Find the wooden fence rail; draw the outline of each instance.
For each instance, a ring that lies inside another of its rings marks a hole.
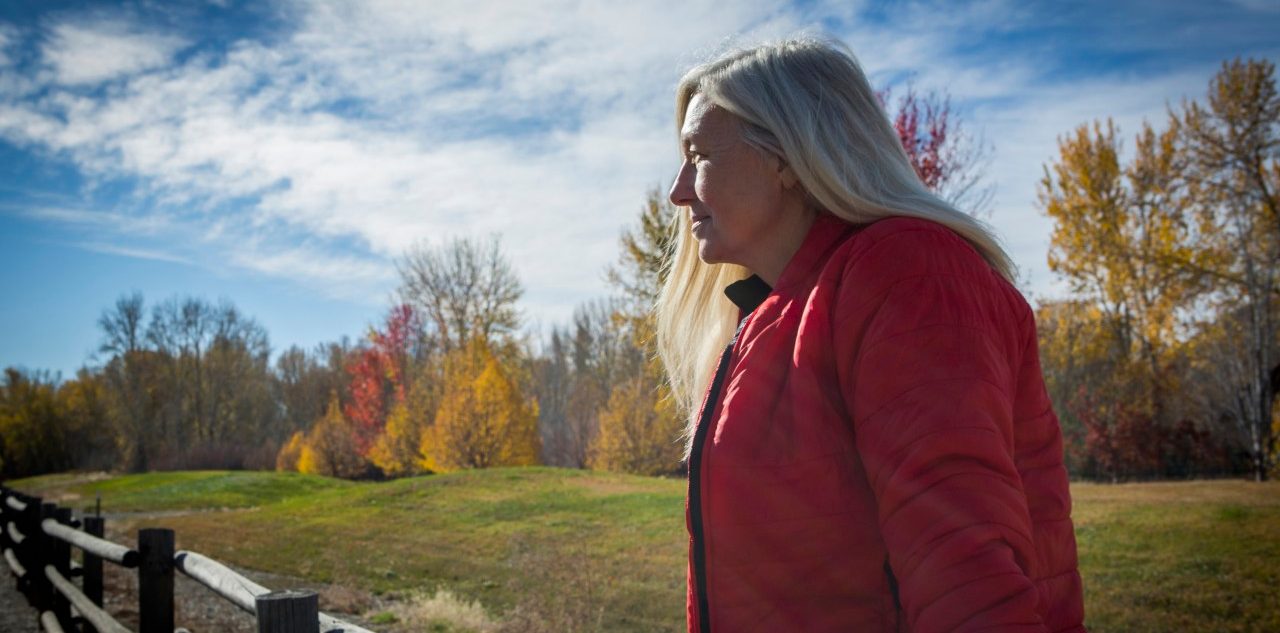
[[[130,548],[104,539],[104,520],[96,515],[74,519],[70,510],[0,485],[0,549],[19,589],[37,611],[40,627],[47,633],[132,633],[103,610],[102,562],[107,562],[138,571],[139,633],[171,633],[185,631],[174,627],[173,584],[176,569],[257,618],[258,633],[373,633],[318,611],[317,595],[310,591],[274,591],[253,582],[213,559],[188,551],[174,552],[174,531],[163,528],[139,529],[137,548]],[[70,554],[73,547],[82,551],[81,564],[75,565]],[[80,577],[79,587],[70,579]]]

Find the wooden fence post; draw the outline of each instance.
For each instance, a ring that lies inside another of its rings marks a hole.
[[[24,532],[33,542],[32,552],[34,560],[34,565],[27,565],[27,571],[35,576],[35,584],[38,600],[33,601],[39,612],[52,610],[57,593],[45,573],[45,566],[55,561],[56,539],[44,533],[42,526],[44,520],[54,518],[57,510],[56,504],[49,502],[44,502],[40,504],[38,516],[30,527],[30,532]]]
[[[49,540],[51,556],[50,564],[65,578],[71,579],[70,565],[71,553],[70,544],[58,538],[46,535]],[[65,630],[71,626],[71,605],[68,599],[55,589],[51,593],[52,600],[51,609]],[[55,508],[52,518],[59,524],[68,525],[71,521],[71,510],[67,508]]]
[[[82,585],[84,593],[96,606],[103,607],[103,562],[101,558],[87,551],[82,551]],[[83,529],[87,534],[100,538],[104,537],[104,520],[99,516],[82,516]]]
[[[38,497],[30,497],[23,495],[19,495],[20,500],[26,502],[26,508],[14,523],[19,532],[25,537],[20,545],[15,543],[14,549],[19,561],[28,573],[19,586],[27,596],[29,601],[38,600],[39,590],[38,584],[43,580],[43,572],[38,560],[39,550],[35,532],[39,523],[42,505],[42,499]]]
[[[255,600],[258,628],[258,633],[319,633],[318,593],[312,591],[283,590],[257,596]]]
[[[140,559],[138,568],[140,633],[172,633],[174,629],[174,605],[173,601],[174,573],[174,530],[163,528],[150,528],[138,530],[138,548]]]

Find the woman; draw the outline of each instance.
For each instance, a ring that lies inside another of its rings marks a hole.
[[[851,54],[836,43],[803,39],[732,52],[690,71],[678,84],[676,112],[683,162],[669,196],[681,208],[676,251],[658,306],[659,347],[677,397],[690,414],[688,524],[690,534],[689,631],[1082,631],[1083,609],[1060,430],[1042,383],[1032,311],[1013,285],[1011,261],[983,225],[934,196],[920,183],[873,92]]]

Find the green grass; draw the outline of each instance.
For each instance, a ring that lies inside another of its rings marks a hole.
[[[11,483],[27,491],[68,492],[86,500],[101,491],[104,508],[143,510],[240,508],[232,511],[159,517],[137,523],[175,528],[179,545],[240,565],[335,583],[392,596],[445,588],[465,600],[477,600],[495,617],[524,613],[560,624],[593,622],[592,629],[627,631],[667,631],[683,629],[686,540],[683,517],[684,481],[540,468],[466,472],[362,485],[294,474],[252,473],[161,473],[88,482],[60,475]],[[1280,611],[1272,603],[1280,578],[1280,484],[1222,481],[1118,485],[1076,484],[1072,488],[1086,602],[1087,624],[1091,631],[1280,631]]]
[[[330,489],[345,489],[361,485],[340,480],[289,473],[242,471],[182,471],[178,472],[163,472],[105,478],[91,475],[65,474],[49,475],[10,482],[12,486],[70,507],[80,509],[93,507],[100,495],[103,512],[187,510],[255,507]]]
[[[1073,486],[1074,515],[1085,586],[1087,622],[1091,631],[1216,631],[1280,631],[1280,610],[1275,600],[1280,574],[1280,484],[1235,481],[1109,485],[1077,484]]]

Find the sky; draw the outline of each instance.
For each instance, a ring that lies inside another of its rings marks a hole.
[[[921,2],[701,0],[649,1],[338,0],[77,2],[12,0],[0,6],[0,365],[73,374],[82,366],[99,364],[97,318],[123,294],[141,291],[150,306],[177,295],[229,300],[267,329],[274,350],[362,335],[388,311],[397,285],[396,261],[414,244],[438,245],[451,238],[497,236],[526,288],[520,307],[530,333],[567,322],[576,306],[609,293],[603,271],[617,257],[619,233],[635,221],[649,191],[666,188],[677,168],[672,91],[683,70],[727,47],[803,33],[836,37],[849,45],[877,87],[947,93],[965,129],[991,148],[984,176],[995,192],[988,218],[1021,271],[1023,289],[1033,301],[1064,293],[1045,263],[1051,226],[1037,205],[1036,186],[1061,137],[1083,123],[1112,117],[1129,140],[1145,120],[1162,127],[1168,107],[1202,96],[1222,61],[1236,57],[1280,59],[1280,0],[1195,1],[1173,0]]]

